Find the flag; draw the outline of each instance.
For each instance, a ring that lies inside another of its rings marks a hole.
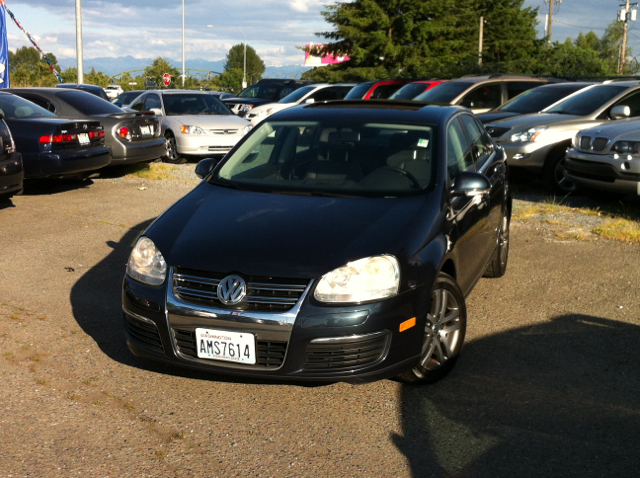
[[[9,67],[8,43],[7,36],[6,13],[4,0],[0,0],[0,88],[10,88]]]

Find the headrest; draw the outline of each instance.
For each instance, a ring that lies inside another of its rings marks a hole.
[[[360,133],[358,132],[348,131],[342,130],[339,132],[333,132],[329,133],[328,138],[328,142],[333,143],[349,142],[354,143],[360,141]]]

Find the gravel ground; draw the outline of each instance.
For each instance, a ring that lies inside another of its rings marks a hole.
[[[637,351],[640,340],[640,246],[588,236],[587,240],[563,239],[574,228],[590,229],[601,218],[574,213],[557,217],[534,217],[512,223],[512,245],[508,272],[502,279],[482,279],[468,299],[469,327],[464,351],[452,375],[432,386],[414,387],[387,380],[356,386],[341,383],[316,387],[238,381],[157,364],[133,357],[124,344],[119,295],[124,265],[135,238],[154,217],[197,184],[191,164],[176,167],[173,180],[155,181],[113,174],[84,184],[74,183],[51,189],[35,189],[0,206],[4,234],[0,259],[0,444],[0,477],[116,476],[121,477],[302,477],[440,477],[637,476],[640,472],[640,362]],[[515,212],[539,200],[519,192]]]

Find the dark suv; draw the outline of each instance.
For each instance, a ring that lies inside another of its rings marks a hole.
[[[244,117],[253,107],[276,102],[303,86],[314,83],[309,81],[282,79],[262,79],[255,84],[250,86],[244,90],[236,97],[222,99],[223,103],[237,115]]]
[[[127,343],[134,354],[216,373],[262,378],[316,381],[370,381],[392,376],[408,382],[432,382],[449,373],[462,349],[467,319],[465,299],[481,276],[502,277],[507,267],[511,203],[504,152],[490,138],[479,121],[467,108],[422,105],[411,101],[359,100],[318,103],[290,108],[267,117],[247,134],[212,171],[213,159],[202,159],[195,172],[206,179],[154,221],[137,241],[128,261],[122,296]]]
[[[24,175],[22,161],[20,153],[16,151],[14,141],[8,126],[0,114],[0,200],[9,198],[16,194],[21,192],[23,188],[23,179]]]

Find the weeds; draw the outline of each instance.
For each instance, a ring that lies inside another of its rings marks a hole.
[[[140,165],[133,171],[126,176],[131,177],[135,177],[152,180],[168,180],[172,178],[172,172],[180,169],[171,165],[160,163],[147,163],[149,164]]]

